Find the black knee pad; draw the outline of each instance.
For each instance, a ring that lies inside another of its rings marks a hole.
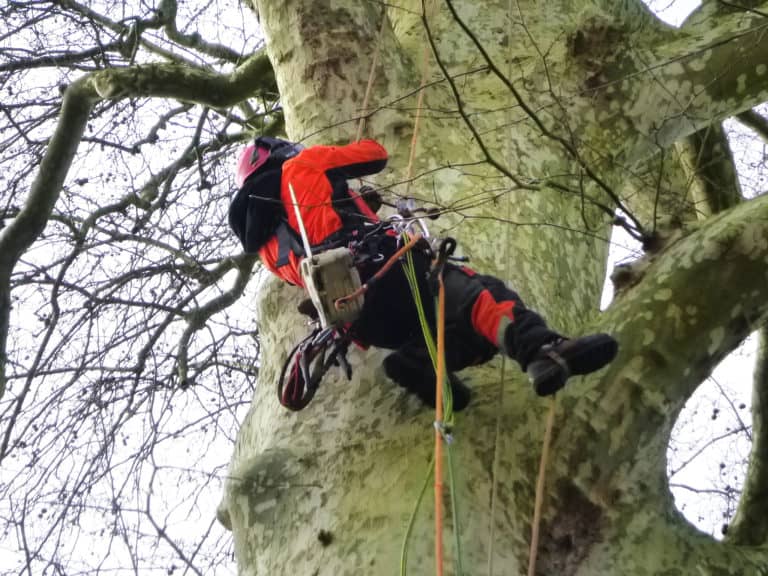
[[[423,403],[433,408],[435,407],[436,397],[435,385],[436,375],[430,363],[410,357],[400,352],[395,352],[384,358],[383,365],[386,375],[395,382],[420,398]],[[467,407],[471,399],[471,391],[454,373],[449,373],[448,377],[453,397],[453,408],[457,413]]]
[[[394,352],[386,357],[383,362],[384,370],[387,376],[401,386],[406,388],[411,391],[416,393],[425,388],[434,387],[434,372],[429,364],[426,370],[424,364],[399,352]]]

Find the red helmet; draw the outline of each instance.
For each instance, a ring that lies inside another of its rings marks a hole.
[[[270,151],[267,147],[258,146],[254,143],[247,146],[242,150],[238,163],[236,174],[236,184],[238,188],[241,188],[248,177],[256,171],[266,162],[270,155]]]
[[[275,166],[280,166],[285,161],[297,155],[304,148],[300,144],[276,138],[261,136],[241,152],[236,174],[236,183],[238,188],[242,187],[246,179],[260,168],[272,157]]]

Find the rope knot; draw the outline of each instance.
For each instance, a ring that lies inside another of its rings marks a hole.
[[[441,436],[447,444],[452,444],[454,440],[452,433],[452,426],[447,424],[443,421],[436,420],[432,423],[435,429]]]

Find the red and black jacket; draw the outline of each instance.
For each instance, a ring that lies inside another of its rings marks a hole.
[[[378,217],[357,194],[349,190],[347,180],[380,172],[387,164],[387,151],[374,140],[362,140],[345,146],[314,146],[303,150],[296,156],[284,162],[281,169],[279,198],[282,208],[279,223],[267,239],[252,240],[261,232],[248,224],[255,221],[246,204],[233,202],[230,208],[230,223],[248,252],[257,251],[264,265],[280,278],[293,284],[303,286],[298,263],[304,254],[296,215],[288,184],[292,184],[310,245],[319,246],[342,236],[354,236],[365,221],[376,222]],[[262,180],[263,186],[277,187],[277,170],[255,175],[255,182]],[[277,198],[277,189],[270,194],[262,189],[260,198],[267,195]]]

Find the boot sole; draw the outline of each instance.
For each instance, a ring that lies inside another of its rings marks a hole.
[[[596,334],[575,340],[574,342],[580,342],[578,353],[574,350],[573,356],[570,356],[566,347],[560,354],[565,360],[569,367],[572,375],[579,375],[588,374],[598,370],[612,361],[618,353],[618,344],[616,340],[610,336],[603,334]]]
[[[618,351],[618,342],[607,334],[596,334],[576,339],[569,342],[571,345],[558,352],[568,366],[571,374],[566,374],[564,368],[557,363],[553,363],[551,368],[539,374],[533,383],[534,389],[539,396],[545,396],[553,394],[565,386],[568,378],[573,375],[582,375],[594,372],[608,364],[614,359]]]

